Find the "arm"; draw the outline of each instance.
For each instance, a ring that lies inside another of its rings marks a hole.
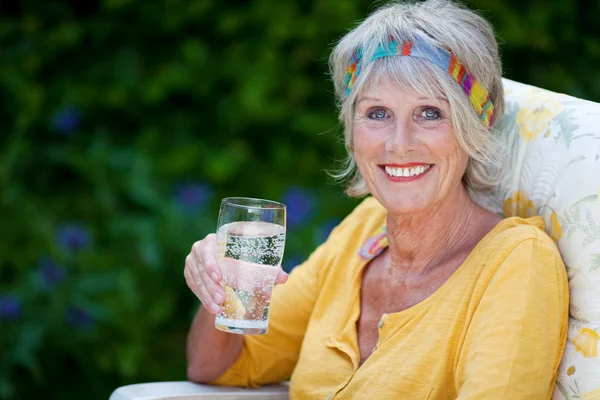
[[[215,255],[216,243],[216,236],[212,234],[194,244],[190,253],[186,258],[184,273],[188,286],[203,304],[194,318],[188,337],[187,348],[187,376],[189,380],[200,383],[205,383],[215,379],[232,366],[238,357],[242,348],[243,338],[237,335],[224,333],[214,328],[215,314],[219,313],[222,309],[221,305],[225,298],[224,289],[217,283],[223,278]],[[288,276],[281,270],[275,281],[283,284]]]
[[[474,314],[459,355],[456,379],[459,399],[505,399],[509,400],[550,398],[556,377],[556,373],[565,345],[568,320],[568,286],[565,269],[557,249],[548,237],[538,237],[522,240],[507,256],[499,266],[486,289]]]
[[[321,285],[321,276],[327,262],[329,252],[333,251],[331,243],[335,236],[333,232],[327,242],[317,249],[305,263],[295,268],[290,275],[285,285],[277,285],[274,289],[271,301],[268,334],[256,336],[244,336],[240,354],[235,363],[227,372],[213,383],[221,385],[230,385],[252,387],[279,382],[290,377],[297,362],[304,335],[315,303],[319,294]]]
[[[204,307],[200,307],[192,323],[188,337],[186,351],[188,360],[187,375],[188,380],[199,383],[206,383],[216,379],[235,363],[242,349],[243,339],[242,335],[229,334],[214,328],[215,315],[208,312]]]
[[[227,334],[242,342],[229,341],[229,336],[223,337],[218,333],[213,332],[212,318],[208,318],[204,311],[197,317],[189,337],[188,350],[188,370],[201,368],[205,371],[210,371],[210,375],[203,373],[201,382],[210,381],[215,384],[252,387],[279,382],[290,377],[297,363],[303,339],[327,272],[339,251],[345,251],[344,246],[349,236],[355,234],[357,227],[364,226],[364,221],[375,216],[381,220],[385,215],[385,211],[375,199],[369,198],[364,201],[338,226],[333,230],[326,242],[317,249],[304,264],[294,269],[285,285],[275,285],[271,299],[268,334],[256,336],[242,336]],[[209,287],[211,293],[222,292],[222,287]],[[214,272],[208,265],[204,278],[210,283],[206,277]],[[216,379],[217,372],[227,370],[224,374]],[[211,298],[207,297],[209,301],[202,304],[210,305]],[[198,381],[198,375],[189,378]],[[286,282],[278,277],[277,283]],[[195,292],[202,299],[203,294]],[[191,280],[186,276],[189,286]],[[199,330],[208,329],[207,333]]]

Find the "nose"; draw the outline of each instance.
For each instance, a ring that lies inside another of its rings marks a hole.
[[[413,150],[414,150],[415,142],[411,121],[408,119],[396,119],[394,123],[390,128],[389,136],[386,141],[385,148],[387,152],[397,154],[405,154]]]

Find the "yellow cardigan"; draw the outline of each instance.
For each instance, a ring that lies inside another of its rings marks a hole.
[[[287,283],[276,287],[272,298],[268,333],[261,336],[245,336],[243,352],[234,365],[214,383],[222,385],[255,386],[278,382],[291,377],[290,399],[521,399],[534,400],[551,398],[558,367],[565,345],[568,320],[568,284],[565,269],[557,248],[543,230],[544,226],[541,217],[505,219],[483,238],[456,272],[431,296],[415,306],[397,313],[384,315],[379,324],[379,337],[375,349],[363,365],[359,365],[356,323],[360,313],[360,293],[362,269],[369,262],[358,254],[366,239],[379,232],[386,219],[386,211],[374,198],[367,198],[334,230],[327,241],[314,252],[307,262],[293,270]]]

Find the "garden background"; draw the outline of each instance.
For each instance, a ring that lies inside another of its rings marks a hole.
[[[0,1],[0,295],[0,399],[106,399],[115,387],[135,382],[185,379],[185,341],[187,328],[199,303],[186,287],[182,272],[185,258],[193,242],[214,231],[220,198],[233,195],[279,199],[288,205],[288,236],[284,266],[288,270],[302,261],[357,202],[344,196],[342,187],[324,173],[339,166],[344,155],[326,62],[333,43],[374,7],[370,0],[172,0]],[[508,78],[600,102],[600,0],[471,0],[466,3],[479,10],[494,24],[500,39],[505,72]]]

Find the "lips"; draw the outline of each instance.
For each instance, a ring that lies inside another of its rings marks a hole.
[[[424,163],[414,162],[415,163],[393,164],[384,164],[379,166],[391,181],[398,182],[404,182],[413,180],[418,179],[429,171],[433,165]]]
[[[384,167],[385,172],[392,177],[410,177],[419,176],[423,174],[430,169],[432,165],[428,164],[421,164],[419,165],[411,166],[397,167],[386,165]]]

